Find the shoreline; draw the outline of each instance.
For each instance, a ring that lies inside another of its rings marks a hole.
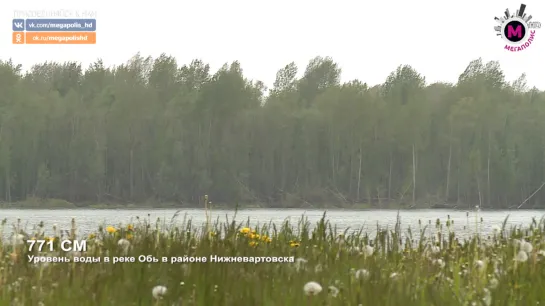
[[[414,204],[410,204],[396,200],[380,203],[338,203],[334,202],[330,203],[318,202],[313,204],[306,202],[302,205],[298,205],[294,203],[270,203],[267,205],[263,203],[240,203],[236,204],[222,203],[210,203],[208,209],[215,210],[264,210],[268,209],[275,210],[322,210],[339,211],[343,210],[364,211],[375,211],[379,210],[388,211],[418,211],[429,210],[470,211],[474,211],[477,206],[458,203],[445,203],[429,204],[434,201],[423,200]],[[138,203],[108,202],[99,203],[87,202],[80,202],[73,203],[62,199],[48,198],[29,198],[25,200],[8,203],[6,202],[0,203],[0,209],[7,210],[62,210],[64,209],[73,210],[177,210],[206,209],[204,204],[168,202],[142,202]],[[483,211],[530,210],[545,210],[544,206],[523,206],[520,209],[515,205],[510,207],[482,207],[479,209]]]
[[[208,208],[212,211],[229,211],[270,210],[282,210],[299,211],[303,210],[318,211],[343,211],[347,210],[354,211],[440,211],[444,210],[448,211],[471,212],[475,211],[474,209],[470,210],[466,209],[450,208],[427,208],[423,207],[406,209],[408,208],[384,208],[374,207],[370,208],[344,207],[303,207],[299,208],[293,207],[288,208],[278,207],[244,207],[218,207]],[[196,206],[178,207],[136,206],[126,206],[104,207],[85,206],[67,207],[27,207],[23,206],[19,207],[12,206],[8,207],[2,206],[0,210],[102,210],[100,211],[107,210],[205,210],[205,208]],[[545,208],[523,208],[519,209],[515,208],[498,208],[492,209],[488,208],[484,208],[479,210],[484,212],[505,211],[545,211]]]

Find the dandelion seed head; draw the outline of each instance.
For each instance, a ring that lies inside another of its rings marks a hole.
[[[366,245],[363,250],[364,255],[367,256],[372,256],[374,252],[374,248],[372,246]]]
[[[522,241],[520,245],[521,250],[527,253],[528,253],[532,252],[533,248],[532,244],[528,242],[524,241]]]
[[[517,262],[526,262],[528,259],[528,255],[525,251],[521,250],[517,253],[517,254],[514,259]]]
[[[294,263],[296,271],[299,271],[305,269],[305,266],[308,262],[309,261],[303,258],[297,258],[296,260],[295,258],[295,263]]]
[[[445,262],[441,259],[440,258],[435,260],[434,259],[433,264],[434,264],[440,267],[440,268],[444,268],[445,266]]]
[[[349,248],[348,251],[349,253],[353,254],[357,254],[362,253],[360,248],[358,247],[353,246]]]
[[[337,287],[333,286],[329,286],[328,288],[329,292],[332,297],[337,297],[338,293],[339,293],[339,289]]]
[[[356,271],[355,272],[355,277],[358,279],[366,280],[369,279],[370,276],[370,272],[368,270],[364,269],[360,269]]]
[[[118,246],[122,247],[126,247],[130,246],[130,242],[126,239],[123,239],[123,238],[118,241]]]
[[[155,286],[152,290],[152,294],[155,299],[162,299],[162,298],[166,293],[167,292],[167,288],[164,286]]]
[[[322,286],[318,283],[313,281],[306,283],[303,288],[305,294],[310,296],[319,294],[322,290]]]

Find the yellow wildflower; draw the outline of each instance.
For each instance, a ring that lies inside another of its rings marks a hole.
[[[134,230],[134,226],[130,224],[128,225],[127,226],[127,230],[129,231],[133,231]]]
[[[216,233],[214,232],[209,232],[209,237],[215,237],[216,235]]]
[[[110,233],[115,233],[117,230],[112,226],[108,226],[106,229],[107,232]]]
[[[127,240],[131,240],[133,237],[133,235],[129,233],[127,235],[126,233],[126,238]]]
[[[299,247],[300,245],[300,243],[294,241],[290,241],[290,246],[293,247]]]
[[[258,242],[254,241],[252,241],[248,244],[251,246],[255,246],[254,247],[258,245]]]
[[[250,228],[246,227],[244,229],[243,227],[240,231],[240,233],[245,234],[251,233],[249,232],[251,231]]]
[[[89,239],[93,239],[97,237],[96,236],[94,233],[92,233],[89,235]]]
[[[271,238],[265,235],[263,235],[262,237],[261,235],[261,240],[265,242],[271,242],[272,240]]]

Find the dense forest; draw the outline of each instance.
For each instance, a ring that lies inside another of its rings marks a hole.
[[[262,82],[246,79],[238,62],[227,64],[214,74],[205,62],[197,60],[182,66],[172,57],[144,58],[138,54],[125,64],[109,68],[99,60],[85,69],[78,63],[42,63],[24,73],[21,66],[9,61],[0,61],[0,201],[12,203],[30,198],[63,200],[73,203],[176,203],[194,206],[205,193],[218,205],[250,203],[273,207],[292,207],[334,205],[347,208],[357,204],[379,207],[417,207],[439,205],[481,206],[492,208],[515,207],[524,202],[524,209],[545,204],[545,152],[545,93],[527,87],[524,76],[507,83],[498,62],[471,61],[456,84],[437,83],[427,84],[424,77],[409,66],[400,66],[380,85],[370,87],[361,81],[340,82],[341,68],[330,58],[317,57],[311,60],[300,78],[296,64],[290,63],[278,71],[273,88],[267,89]]]

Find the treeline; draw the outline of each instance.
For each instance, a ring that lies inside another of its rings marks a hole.
[[[154,60],[137,55],[125,64],[109,69],[99,60],[84,71],[79,63],[46,63],[35,66],[27,73],[11,61],[0,61],[0,199],[6,202],[20,201],[30,197],[63,199],[72,202],[161,202],[194,203],[205,193],[217,204],[258,203],[279,207],[332,204],[348,207],[354,203],[383,206],[393,203],[409,206],[446,203],[497,208],[517,206],[529,197],[524,207],[532,207],[545,201],[545,188],[531,196],[545,181],[545,93],[526,87],[524,76],[511,83],[507,82],[497,62],[483,63],[480,59],[471,62],[455,84],[426,84],[425,78],[409,66],[399,66],[381,85],[371,87],[357,80],[340,84],[340,68],[332,59],[319,57],[311,60],[301,78],[297,78],[298,68],[293,62],[279,70],[273,87],[268,92],[263,83],[246,79],[237,61],[212,74],[208,65],[199,60],[180,66],[174,58],[164,55]]]

